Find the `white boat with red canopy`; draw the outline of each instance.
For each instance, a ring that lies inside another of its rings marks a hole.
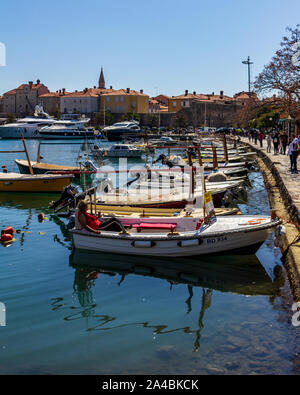
[[[272,232],[281,224],[281,220],[267,216],[238,216],[216,217],[212,200],[211,192],[205,192],[203,198],[206,217],[189,216],[168,218],[164,217],[133,218],[125,216],[119,219],[128,231],[120,233],[108,230],[95,233],[83,228],[78,219],[78,212],[75,213],[75,227],[71,230],[74,246],[78,249],[130,255],[135,255],[175,257],[231,253],[240,253],[244,251],[251,253],[255,253],[268,236]],[[94,205],[94,212],[97,213],[97,200],[90,195],[91,212]]]
[[[87,250],[107,252],[112,253],[116,252],[128,255],[164,256],[169,257],[192,256],[226,253],[240,253],[244,251],[251,253],[255,253],[266,239],[282,222],[278,219],[271,220],[271,217],[251,216],[229,216],[227,217],[220,217],[211,225],[202,223],[203,219],[187,218],[174,219],[166,218],[121,219],[122,224],[132,227],[127,234],[121,234],[117,232],[103,231],[99,234],[92,233],[77,226],[71,231],[75,248]]]

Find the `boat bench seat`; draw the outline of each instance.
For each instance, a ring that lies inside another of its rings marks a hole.
[[[159,230],[166,230],[172,232],[176,229],[177,224],[171,223],[141,223],[137,224],[133,224],[132,227],[133,229],[137,229],[138,233],[139,232],[144,229]]]

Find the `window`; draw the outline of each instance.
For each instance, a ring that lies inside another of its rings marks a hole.
[[[110,102],[110,97],[106,97],[106,102]]]
[[[117,106],[115,106],[115,111],[118,112],[119,111],[119,107]]]
[[[176,107],[176,101],[173,101],[173,107]]]
[[[122,95],[120,98],[120,102],[124,102],[124,97]]]
[[[132,106],[135,107],[136,107],[136,102],[134,102],[136,101],[132,102]]]
[[[115,98],[115,102],[118,102],[119,101],[119,97],[117,95]]]

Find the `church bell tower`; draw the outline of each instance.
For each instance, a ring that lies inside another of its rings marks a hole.
[[[99,80],[99,84],[98,88],[101,89],[105,89],[105,81],[103,72],[103,68],[101,66],[101,71]]]

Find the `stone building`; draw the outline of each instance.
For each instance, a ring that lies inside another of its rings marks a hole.
[[[149,113],[149,96],[143,93],[143,90],[137,91],[128,88],[126,89],[114,90],[111,92],[101,94],[100,99],[101,99],[100,108],[117,114],[130,112],[141,113]]]
[[[31,80],[27,84],[23,84],[19,86],[19,87],[3,94],[3,112],[7,114],[10,113],[20,116],[28,115],[33,113],[37,104],[39,104],[39,97],[44,94],[49,93],[48,88],[38,80],[35,85]]]
[[[61,101],[61,97],[69,94],[70,93],[66,92],[64,88],[63,89],[55,92],[50,92],[39,96],[39,102],[43,107],[44,111],[52,115],[52,114],[57,113],[61,111],[61,107],[60,105]]]
[[[162,94],[161,94],[154,97],[152,98],[157,101],[160,105],[164,107],[168,107],[169,103],[169,101],[170,97],[166,95]]]

